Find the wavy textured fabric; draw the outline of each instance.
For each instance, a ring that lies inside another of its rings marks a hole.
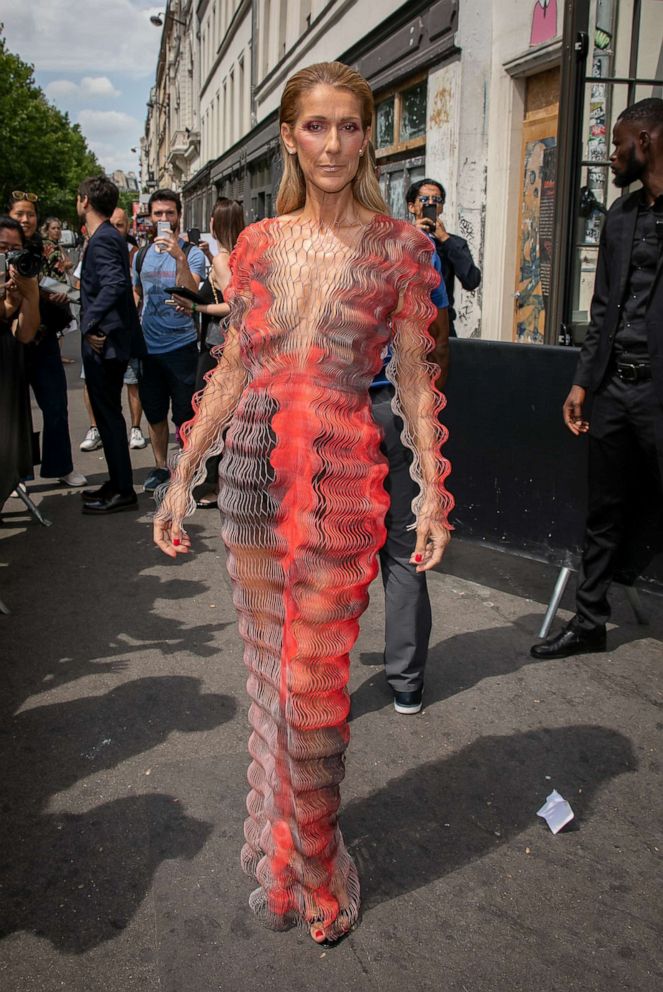
[[[266,925],[279,930],[301,922],[333,941],[353,926],[359,909],[359,881],[337,824],[347,742],[349,653],[357,638],[359,618],[368,603],[367,588],[377,572],[377,551],[385,539],[384,516],[389,502],[382,485],[388,467],[379,449],[381,437],[371,415],[368,388],[389,342],[394,348],[388,374],[397,389],[393,407],[406,424],[402,439],[413,451],[412,473],[421,490],[413,505],[417,520],[430,519],[445,523],[453,502],[443,483],[450,467],[439,451],[446,435],[437,418],[444,401],[432,384],[438,369],[425,361],[433,342],[426,331],[435,314],[429,295],[438,278],[431,264],[431,243],[414,227],[378,214],[369,225],[332,229],[315,227],[293,218],[268,219],[245,229],[231,258],[230,321],[224,350],[202,396],[195,399],[196,417],[182,428],[184,447],[160,515],[193,513],[192,488],[202,476],[206,458],[222,450],[219,504],[248,676],[251,762],[242,866],[258,883],[249,904]]]

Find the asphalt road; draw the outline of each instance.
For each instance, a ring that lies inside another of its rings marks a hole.
[[[148,496],[140,496],[140,511],[98,519],[81,516],[79,494],[38,480],[29,488],[54,525],[46,530],[29,519],[16,499],[8,501],[0,536],[0,596],[13,612],[0,618],[0,749],[2,753],[0,987],[7,992],[242,992],[331,990],[475,992],[658,992],[663,986],[662,823],[663,601],[646,594],[650,625],[638,628],[622,591],[614,593],[614,621],[606,654],[542,663],[528,656],[556,575],[551,568],[455,542],[441,571],[430,578],[434,624],[423,714],[407,718],[394,713],[381,669],[383,603],[378,580],[352,657],[352,731],[340,823],[363,880],[363,916],[359,928],[336,948],[323,950],[301,932],[273,933],[262,929],[246,905],[251,885],[239,868],[248,759],[245,678],[215,511],[199,511],[189,525],[196,553],[175,563],[160,557],[150,541]],[[569,800],[576,816],[570,828],[555,836],[535,814],[553,787]],[[72,436],[79,441],[86,430],[76,366],[69,366]],[[99,452],[76,455],[77,467],[101,482],[104,463]],[[133,457],[140,482],[151,464],[150,448]],[[573,607],[568,593],[561,616]]]

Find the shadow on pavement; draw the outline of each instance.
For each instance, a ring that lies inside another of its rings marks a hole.
[[[152,542],[150,524],[135,513],[122,513],[99,519],[82,516],[78,493],[43,498],[39,507],[55,523],[49,530],[29,523],[25,532],[3,538],[0,548],[9,568],[3,570],[2,597],[13,613],[1,620],[6,645],[12,661],[0,667],[0,717],[15,712],[25,698],[89,675],[123,671],[131,655],[155,649],[167,655],[183,651],[210,658],[217,654],[216,635],[228,625],[215,623],[189,625],[178,617],[164,616],[156,601],[183,601],[207,591],[204,582],[179,577],[176,566],[168,570],[167,578],[149,571],[164,561]],[[152,510],[152,502],[141,496],[141,512]],[[196,525],[187,528],[195,537]]]
[[[174,732],[190,733],[213,730],[232,718],[237,704],[227,695],[203,693],[201,680],[177,674],[134,679],[130,673],[118,684],[97,694],[90,678],[76,698],[53,701],[41,695],[93,675],[119,674],[132,667],[132,655],[157,650],[162,656],[182,652],[205,658],[218,656],[217,634],[226,624],[191,624],[161,600],[181,602],[207,591],[207,583],[184,578],[174,569],[154,571],[162,562],[152,544],[149,524],[131,512],[97,519],[82,516],[78,494],[43,496],[40,508],[55,524],[47,530],[29,523],[24,532],[2,538],[2,556],[10,565],[2,574],[12,615],[1,618],[4,660],[0,666],[0,756],[3,784],[0,814],[1,938],[20,929],[42,936],[64,953],[79,954],[118,935],[140,907],[159,865],[166,859],[194,858],[204,845],[213,825],[187,816],[173,796],[150,791],[150,778],[139,779],[141,794],[131,795],[136,769],[128,768],[126,794],[109,802],[104,773],[161,744]],[[82,781],[72,800],[60,795]],[[142,512],[152,507],[141,497]],[[61,803],[70,809],[53,813]]]
[[[199,680],[187,677],[143,678],[122,685],[106,694],[24,710],[4,727],[2,830],[0,872],[4,881],[3,911],[0,917],[0,938],[20,929],[48,938],[59,950],[79,954],[114,936],[127,925],[151,885],[153,873],[164,859],[193,858],[201,849],[213,826],[184,815],[175,798],[161,794],[142,794],[95,806],[84,814],[46,813],[49,799],[87,777],[95,776],[157,746],[172,733],[210,730],[233,718],[236,702],[220,694],[201,694]]]
[[[538,621],[538,615],[520,617],[517,625],[504,626],[454,635],[430,648],[426,669],[424,699],[425,706],[447,699],[478,684],[485,679],[509,675],[527,666],[542,663],[530,655],[529,648],[539,640],[537,634],[527,633]],[[380,666],[381,671],[375,671],[351,694],[351,721],[392,704],[393,696],[384,674],[382,653],[367,652],[360,655],[360,664],[367,667]],[[663,626],[658,615],[652,615],[650,624],[646,626],[631,624],[609,630],[607,654],[625,644],[631,644],[642,638],[662,638]],[[562,628],[559,621],[552,632]],[[591,656],[599,659],[604,655]]]
[[[529,653],[529,645],[535,642],[531,635],[522,634],[521,626],[529,620],[524,617],[518,626],[504,626],[454,635],[432,647],[429,652],[425,678],[424,704],[428,705],[446,699],[479,683],[485,679],[511,674],[527,665],[539,663]],[[383,671],[372,673],[352,695],[351,720],[391,705],[393,697]],[[361,665],[383,665],[382,654],[372,652],[360,655]]]
[[[494,851],[537,822],[535,814],[551,787],[570,797],[579,827],[590,814],[591,804],[600,787],[618,775],[636,770],[637,764],[630,741],[620,733],[602,726],[572,726],[481,738],[451,757],[431,761],[387,783],[385,787],[368,797],[351,803],[342,814],[341,825],[350,851],[357,862],[362,883],[364,910],[418,889]]]

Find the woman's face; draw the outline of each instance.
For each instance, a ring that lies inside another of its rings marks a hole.
[[[307,184],[311,184],[323,193],[335,194],[340,192],[351,183],[357,172],[361,154],[364,154],[370,137],[370,129],[363,130],[360,101],[352,92],[321,83],[305,93],[300,100],[299,114],[293,126],[283,124],[281,130],[282,136],[288,152],[296,154]]]
[[[37,214],[33,203],[29,201],[17,201],[12,204],[10,211],[10,216],[19,222],[27,239],[33,237],[36,232],[37,226]]]
[[[62,229],[62,225],[60,221],[51,221],[48,226],[47,231],[47,237],[56,244],[60,241]]]

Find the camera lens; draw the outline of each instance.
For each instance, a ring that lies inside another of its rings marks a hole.
[[[41,255],[27,248],[25,248],[8,253],[6,257],[7,265],[11,265],[16,270],[17,274],[25,278],[32,278],[38,275],[40,271],[42,262]]]

